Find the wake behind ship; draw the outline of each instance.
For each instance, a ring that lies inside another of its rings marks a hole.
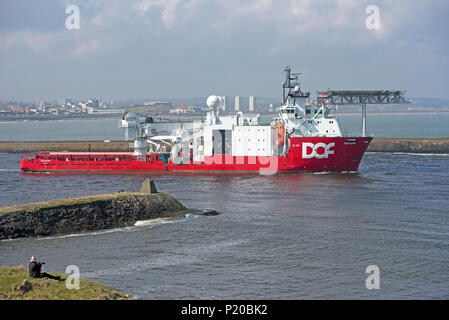
[[[64,171],[87,172],[104,171],[213,172],[255,172],[263,174],[271,174],[284,172],[329,171],[357,171],[363,155],[372,139],[366,135],[366,103],[398,103],[404,101],[401,91],[339,91],[317,92],[317,101],[308,100],[310,93],[301,91],[298,80],[299,74],[293,74],[288,66],[285,70],[286,78],[283,84],[283,102],[278,115],[268,123],[262,123],[259,114],[244,114],[240,111],[233,115],[220,115],[224,97],[212,95],[207,100],[208,111],[204,120],[198,121],[174,123],[160,123],[154,121],[151,117],[141,118],[130,112],[124,114],[119,126],[124,129],[126,138],[134,140],[134,152],[46,152],[22,155],[20,162],[20,170],[37,172]],[[362,135],[346,136],[341,132],[335,110],[336,104],[362,104]],[[358,97],[358,101],[352,101],[353,97]]]

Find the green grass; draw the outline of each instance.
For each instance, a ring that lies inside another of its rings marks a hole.
[[[36,279],[28,276],[28,270],[23,266],[0,266],[0,300],[5,299],[36,300],[130,300],[129,296],[90,280],[80,279],[80,289],[75,289],[69,290],[66,286],[66,280],[69,275],[63,274],[57,274],[62,277],[60,281],[48,279]],[[31,283],[32,289],[26,292],[19,289],[20,285],[27,281]]]

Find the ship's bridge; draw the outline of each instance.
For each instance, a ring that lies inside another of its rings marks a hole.
[[[305,114],[305,110],[300,106],[296,103],[294,99],[288,99],[286,103],[282,106],[280,107],[279,112],[284,119],[298,119],[303,118]]]

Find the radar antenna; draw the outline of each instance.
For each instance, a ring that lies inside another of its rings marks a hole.
[[[291,73],[291,71],[290,66],[287,65],[284,70],[285,72],[285,80],[283,83],[283,103],[284,105],[289,97],[294,99],[297,98],[307,98],[310,96],[310,92],[302,92],[300,87],[299,76],[303,73]]]

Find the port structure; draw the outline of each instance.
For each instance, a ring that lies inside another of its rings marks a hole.
[[[320,91],[316,91],[317,105],[331,105],[335,106],[340,105],[362,105],[362,136],[366,138],[366,104],[393,104],[406,103],[405,95],[405,90],[341,90],[337,91],[328,89],[326,92]]]

